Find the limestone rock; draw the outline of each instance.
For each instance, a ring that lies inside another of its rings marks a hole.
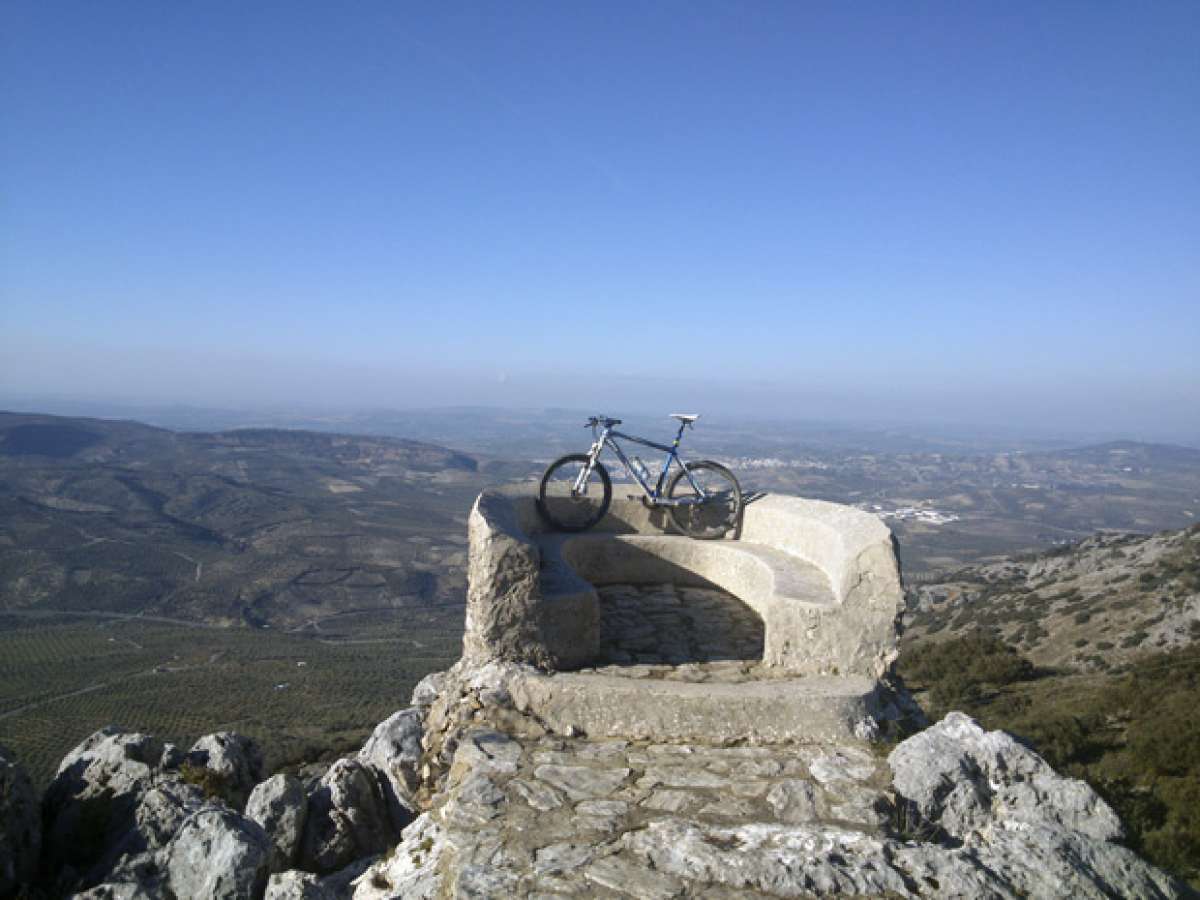
[[[105,792],[115,795],[138,794],[147,786],[162,755],[162,743],[150,735],[124,732],[113,726],[107,726],[89,736],[64,757],[47,792],[47,801],[56,807],[74,799],[93,797]]]
[[[48,795],[47,814],[53,813],[56,844],[48,849],[46,858],[55,877],[55,889],[64,891],[94,885],[99,897],[107,892],[125,896],[136,885],[139,896],[158,896],[161,871],[160,853],[188,817],[205,808],[210,802],[199,788],[172,775],[162,776],[136,756],[153,760],[156,748],[147,736],[113,733],[95,741],[96,734],[85,743],[90,749],[82,753],[72,752],[73,765],[65,766]],[[72,783],[66,778],[71,772],[79,777]]]
[[[63,883],[70,884],[79,874],[91,871],[90,882],[100,881],[104,867],[94,870],[98,863],[124,840],[135,824],[135,811],[144,793],[152,786],[156,767],[162,754],[162,745],[156,738],[140,733],[126,733],[110,726],[94,733],[66,755],[43,798],[44,861]]]
[[[101,878],[108,882],[136,883],[149,891],[159,879],[160,858],[158,852],[170,842],[188,817],[210,805],[210,801],[198,787],[173,778],[159,778],[138,798],[129,828],[109,845],[85,876],[84,883],[90,883]]]
[[[267,836],[260,826],[225,808],[213,807],[194,814],[185,821],[164,852],[166,873],[170,891],[175,897],[210,898],[214,900],[238,900],[261,897],[268,879],[271,845]]]
[[[537,778],[561,791],[573,800],[585,800],[591,798],[600,798],[610,795],[624,782],[631,772],[629,768],[605,769],[596,769],[578,766],[541,765],[533,771]]]
[[[354,882],[368,869],[378,861],[377,855],[356,861],[343,869],[328,876],[321,877],[311,873],[294,870],[272,875],[268,883],[264,900],[349,900],[354,894]]]
[[[71,900],[161,900],[162,896],[160,891],[142,884],[134,883],[105,883],[72,895]]]
[[[201,737],[190,749],[187,760],[191,765],[206,768],[219,779],[222,795],[237,809],[242,809],[250,793],[263,776],[263,760],[261,751],[255,741],[235,732],[219,732]]]
[[[245,812],[246,817],[261,826],[270,839],[272,845],[271,872],[281,872],[291,867],[295,862],[304,830],[304,826],[307,815],[307,800],[301,781],[293,775],[279,774],[257,785],[248,799]]]
[[[342,868],[358,858],[380,852],[399,837],[389,814],[387,799],[374,772],[356,760],[342,759],[336,762],[322,778],[316,791],[310,796],[300,855],[301,867],[319,873],[329,873]]]
[[[818,817],[818,794],[810,782],[799,779],[788,779],[779,782],[772,786],[767,794],[766,799],[780,821],[789,824],[799,824],[813,821]]]
[[[181,765],[187,761],[187,754],[179,747],[176,744],[167,742],[163,746],[163,750],[159,764],[160,769],[166,771],[171,771],[178,770]]]
[[[937,724],[903,742],[888,757],[898,793],[913,804],[923,820],[937,823],[949,835],[961,839],[974,829],[983,828],[998,821],[1063,829],[1106,841],[1119,839],[1123,832],[1117,814],[1084,782],[1059,776],[1042,758],[1001,731],[986,732],[966,715],[953,711]]]
[[[296,869],[270,875],[263,900],[333,900],[332,896],[323,888],[317,875]]]
[[[41,813],[38,799],[26,772],[16,761],[11,751],[0,745],[0,897],[6,898],[16,894],[19,887],[29,881],[35,873],[41,845]]]
[[[645,829],[626,834],[626,845],[660,872],[738,890],[754,890],[781,896],[829,895],[834,896],[911,896],[903,875],[887,864],[882,839],[830,826],[791,826],[756,823],[733,827],[707,827],[686,821],[665,819],[653,822]]]
[[[414,688],[411,697],[411,706],[423,709],[433,705],[446,684],[446,673],[440,672],[427,674]]]
[[[397,833],[410,821],[417,806],[415,794],[420,784],[420,770],[422,754],[423,718],[421,710],[415,707],[399,711],[377,725],[358,755],[359,762],[377,771],[382,776],[382,783],[394,829]]]
[[[426,812],[420,816],[405,830],[403,840],[391,856],[374,864],[357,880],[353,894],[354,900],[392,900],[397,897],[406,900],[431,900],[439,895],[440,886],[439,867],[448,849],[444,831]]]
[[[968,842],[964,855],[999,882],[1005,890],[1018,897],[1059,898],[1159,897],[1164,898],[1195,896],[1186,886],[1142,860],[1130,850],[1080,832],[1045,826],[1010,823],[987,829]],[[945,864],[944,853],[938,882],[953,885]]]

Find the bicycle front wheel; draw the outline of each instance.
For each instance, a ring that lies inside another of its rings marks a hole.
[[[684,505],[672,505],[667,508],[674,524],[682,533],[697,539],[719,539],[737,525],[743,502],[741,488],[735,477],[726,467],[711,461],[699,461],[687,465],[687,471],[679,470],[671,478],[666,493],[667,499],[684,501]]]
[[[611,480],[605,468],[597,461],[578,490],[580,476],[590,458],[585,454],[570,454],[555,461],[546,469],[540,484],[537,507],[543,518],[552,526],[564,531],[583,531],[597,524],[607,511],[612,499]]]

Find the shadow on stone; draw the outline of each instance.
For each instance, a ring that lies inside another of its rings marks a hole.
[[[600,605],[600,640],[596,665],[605,666],[705,664],[719,662],[740,662],[753,667],[761,663],[763,651],[763,624],[761,618],[745,603],[728,593],[712,587],[685,587],[667,583],[654,585],[610,585],[598,589]]]

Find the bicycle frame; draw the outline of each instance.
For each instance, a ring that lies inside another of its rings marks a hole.
[[[572,489],[573,494],[585,493],[591,471],[597,463],[604,448],[608,447],[616,454],[624,469],[640,486],[651,504],[657,506],[675,506],[694,505],[704,502],[708,496],[693,477],[686,463],[678,451],[686,423],[681,422],[676,437],[671,446],[617,431],[611,426],[594,425],[592,429],[602,428],[588,452],[589,464],[581,470]],[[616,440],[622,439],[663,451],[666,455],[660,475],[653,487],[639,473]],[[672,499],[664,498],[661,493],[666,483],[668,473],[673,462],[678,464],[696,493],[694,497]]]

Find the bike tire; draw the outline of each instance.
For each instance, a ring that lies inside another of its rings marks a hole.
[[[704,488],[707,494],[711,486],[714,499],[708,502],[692,505],[667,507],[670,518],[680,532],[695,539],[710,540],[722,538],[739,523],[743,502],[743,495],[736,477],[724,466],[709,459],[688,464],[687,469],[696,479],[705,481]],[[679,499],[696,495],[686,472],[681,468],[672,475],[665,494],[668,499]]]
[[[602,493],[598,502],[590,498],[571,498],[555,488],[572,480],[571,471],[578,473],[580,465],[586,465],[589,459],[587,454],[570,454],[553,461],[545,471],[540,482],[536,508],[544,520],[553,527],[563,531],[574,532],[587,530],[597,524],[607,512],[612,500],[612,488],[610,476],[599,461],[594,464],[589,482],[589,489],[597,476]]]

